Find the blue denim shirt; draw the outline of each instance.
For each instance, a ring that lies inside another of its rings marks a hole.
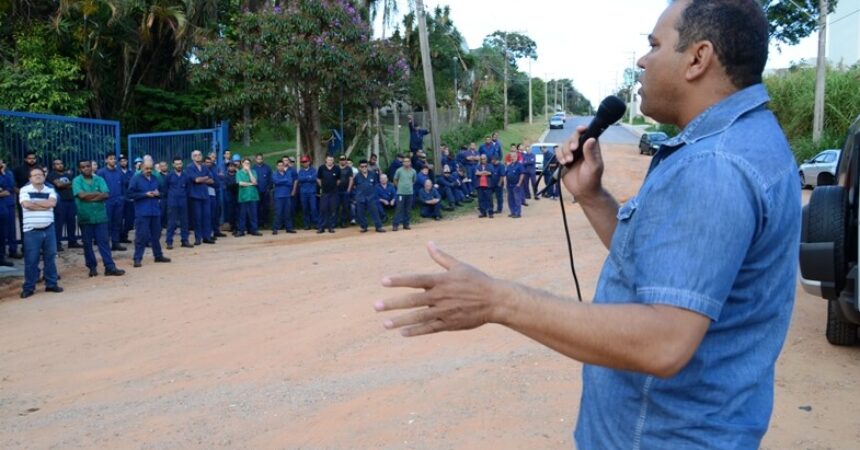
[[[580,449],[689,449],[756,449],[767,428],[773,404],[774,366],[786,335],[794,301],[801,212],[800,190],[795,161],[777,121],[766,105],[769,99],[761,84],[746,88],[716,104],[693,120],[684,131],[661,147],[638,194],[619,209],[617,225],[593,302],[603,304],[634,303],[649,305],[667,305],[693,311],[711,319],[710,327],[689,363],[672,378],[662,379],[639,373],[586,365],[583,371],[583,392],[575,439]]]

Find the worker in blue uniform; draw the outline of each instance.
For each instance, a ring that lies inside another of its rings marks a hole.
[[[307,156],[301,156],[300,161],[301,168],[298,172],[299,187],[301,206],[305,230],[310,230],[312,226],[317,226],[319,219],[318,214],[317,195],[318,189],[316,168],[310,166],[310,158]]]
[[[532,193],[534,193],[535,200],[539,200],[535,188],[537,180],[536,167],[536,156],[529,148],[524,148],[522,155],[523,159],[522,164],[523,164],[526,177],[526,181],[523,187],[524,197],[526,199],[532,199]]]
[[[214,183],[208,168],[203,162],[202,152],[196,150],[192,152],[192,162],[186,170],[190,179],[189,204],[190,213],[194,218],[195,245],[200,245],[201,243],[214,244],[215,242],[211,237],[212,233],[211,228],[211,218],[208,187]]]
[[[337,189],[342,180],[341,169],[334,164],[334,157],[327,156],[324,164],[317,169],[317,183],[320,189],[320,199],[318,229],[317,233],[322,234],[327,227],[329,233],[335,233],[334,229],[336,218],[338,195]]]
[[[415,124],[414,117],[410,114],[408,116],[408,120],[410,135],[410,152],[414,153],[423,148],[424,137],[429,134],[429,130],[419,127]]]
[[[292,199],[294,194],[298,187],[298,181],[294,171],[289,171],[284,160],[277,161],[276,171],[272,174],[274,204],[275,215],[272,230],[272,235],[277,235],[280,230],[284,228],[286,232],[291,234],[295,233],[293,221],[293,216]]]
[[[353,173],[352,168],[348,166],[348,158],[344,155],[339,155],[339,164],[340,178],[337,189],[336,226],[340,228],[346,228],[352,219],[351,202],[353,186]]]
[[[125,189],[124,176],[121,170],[117,165],[116,155],[113,153],[108,153],[105,157],[105,167],[100,168],[97,172],[97,175],[103,178],[108,186],[109,196],[105,203],[107,212],[110,235],[112,245],[110,250],[117,251],[125,251],[126,247],[122,246],[120,242],[121,232],[124,213],[125,199]]]
[[[460,206],[463,199],[456,180],[451,176],[451,167],[445,164],[443,167],[442,175],[437,178],[438,189],[442,195],[443,199],[447,202],[449,210],[453,210],[456,207]]]
[[[478,191],[479,211],[479,218],[487,217],[494,218],[494,212],[492,198],[493,185],[492,184],[494,170],[492,166],[488,163],[486,155],[480,155],[480,162],[476,168],[475,174],[475,178],[473,182],[477,187]]]
[[[120,242],[125,244],[132,243],[129,239],[129,233],[134,227],[135,208],[132,200],[126,196],[123,208],[123,214],[122,225],[120,235]],[[136,171],[129,167],[128,160],[124,155],[120,155],[119,165],[123,178],[123,189],[126,193],[131,179]],[[143,160],[139,157],[135,159],[135,164],[140,164]]]
[[[503,202],[504,181],[506,170],[504,165],[499,157],[494,157],[491,164],[493,175],[492,177],[493,193],[495,197],[495,213],[500,215],[503,211],[503,207],[504,201]]]
[[[511,213],[508,217],[517,218],[521,217],[521,212],[523,201],[523,184],[525,181],[525,171],[522,163],[518,161],[517,153],[513,153],[506,169],[506,178],[505,182],[507,187],[508,203]]]
[[[393,184],[389,183],[389,177],[385,174],[381,174],[379,184],[376,188],[377,196],[377,205],[380,217],[383,222],[387,221],[387,210],[396,211],[397,195],[396,188]]]
[[[272,168],[265,163],[262,154],[258,153],[255,157],[255,162],[254,169],[257,174],[257,187],[260,199],[258,206],[258,222],[261,226],[270,223],[269,218],[271,204],[270,200],[272,184]]]
[[[426,218],[432,218],[435,220],[441,220],[442,216],[441,212],[442,210],[442,200],[439,191],[435,188],[432,180],[428,179],[424,182],[422,189],[418,191],[418,198],[421,205],[420,212],[420,216]]]
[[[385,233],[380,216],[378,206],[377,188],[379,184],[377,173],[370,171],[366,159],[359,161],[359,172],[354,178],[354,188],[356,203],[356,219],[360,227],[360,231],[363,233],[368,231],[367,213],[369,212],[374,223],[376,232],[381,233]]]
[[[166,197],[161,200],[167,204],[168,216],[166,242],[167,249],[172,249],[175,231],[178,222],[180,231],[181,246],[187,248],[193,247],[189,241],[188,198],[190,190],[190,177],[184,172],[183,161],[181,157],[175,156],[173,159],[173,170],[165,177],[167,189]]]
[[[167,263],[171,260],[164,256],[159,242],[161,230],[158,182],[152,173],[153,167],[151,161],[147,160],[141,164],[141,172],[133,176],[129,183],[128,196],[134,203],[135,211],[135,247],[133,259],[134,267],[141,267],[142,258],[146,247],[150,246],[154,255],[155,263]]]

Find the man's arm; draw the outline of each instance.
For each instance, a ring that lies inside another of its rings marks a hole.
[[[585,363],[650,374],[660,377],[670,377],[682,369],[696,351],[710,324],[710,319],[695,312],[670,306],[626,304],[618,305],[599,305],[577,302],[515,283],[492,278],[480,271],[449,256],[430,243],[428,249],[431,257],[447,271],[441,273],[387,277],[383,279],[383,286],[420,288],[425,291],[378,302],[374,306],[377,311],[419,308],[385,321],[384,326],[389,329],[400,328],[403,336],[416,336],[444,331],[473,329],[486,323],[498,323],[521,333],[569,357]]]

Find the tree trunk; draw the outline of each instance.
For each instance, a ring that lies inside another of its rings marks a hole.
[[[319,165],[323,163],[325,158],[325,153],[321,143],[320,114],[319,99],[317,93],[310,93],[302,96],[303,111],[299,121],[301,132],[301,137],[303,154],[310,156],[312,159],[312,165]]]
[[[374,107],[373,110],[374,127],[373,148],[372,154],[379,155],[380,151],[381,129],[380,116],[380,112],[378,107]],[[370,154],[367,155],[368,161],[370,158]]]
[[[251,125],[251,114],[250,105],[247,104],[243,106],[243,147],[250,147],[251,141],[250,131]]]
[[[475,118],[479,104],[480,90],[482,84],[480,80],[476,80],[473,85],[473,90],[471,98],[468,119],[468,124],[470,127],[473,126]]]
[[[392,104],[392,108],[394,124],[394,145],[395,149],[399,152],[400,148],[400,134],[399,115],[399,111],[398,102],[394,101]]]

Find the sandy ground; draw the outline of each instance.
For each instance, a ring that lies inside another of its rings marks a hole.
[[[558,202],[540,201],[525,209],[523,220],[468,218],[415,225],[412,231],[360,235],[355,228],[320,237],[310,234],[220,239],[218,245],[169,251],[173,264],[155,266],[148,255],[143,268],[131,269],[130,252],[122,253],[117,262],[131,273],[122,278],[88,278],[78,256],[61,262],[63,295],[42,293],[22,302],[14,289],[7,290],[0,306],[0,449],[138,448],[437,449],[571,449],[581,387],[581,365],[501,327],[487,326],[474,331],[408,339],[382,329],[383,317],[371,309],[374,301],[397,293],[383,290],[378,283],[384,274],[437,270],[422,248],[432,238],[444,249],[498,276],[573,296],[574,290],[567,263]],[[775,408],[764,449],[856,449],[860,440],[860,349],[831,347],[824,338],[825,302],[799,292],[789,336],[778,365]],[[592,297],[597,274],[606,254],[577,205],[568,207],[583,294]],[[607,147],[607,184],[623,201],[636,191],[649,161],[632,147]]]

